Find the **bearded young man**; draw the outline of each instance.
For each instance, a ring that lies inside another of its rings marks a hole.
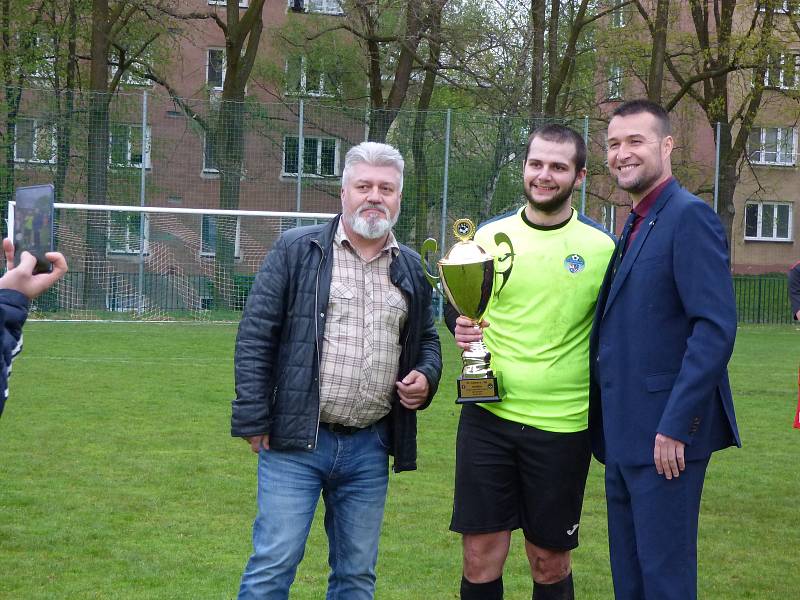
[[[500,403],[463,405],[457,437],[455,494],[451,530],[463,534],[462,600],[494,600],[503,598],[502,572],[509,549],[512,530],[522,528],[533,581],[533,597],[537,600],[571,600],[574,596],[570,553],[578,544],[578,532],[584,490],[590,459],[590,442],[588,433],[589,335],[598,292],[614,246],[613,238],[597,224],[575,212],[570,203],[571,194],[585,179],[586,148],[583,139],[570,128],[553,124],[535,130],[529,138],[523,169],[524,190],[529,202],[518,209],[481,225],[474,240],[492,255],[501,256],[508,252],[507,246],[496,247],[495,234],[502,232],[510,237],[514,251],[510,273],[501,292],[490,300],[483,322],[478,326],[449,307],[448,324],[460,348],[483,338],[491,354],[491,367],[498,380]]]
[[[378,543],[388,482],[388,456],[393,454],[395,472],[416,469],[416,411],[427,407],[436,392],[441,370],[441,353],[432,311],[430,287],[425,279],[419,255],[396,241],[391,229],[399,216],[404,163],[399,151],[385,144],[363,142],[346,153],[341,192],[342,214],[327,225],[295,228],[283,234],[266,257],[249,295],[237,336],[235,355],[236,396],[232,409],[232,436],[244,438],[258,458],[258,513],[253,526],[253,551],[241,580],[239,598],[286,599],[303,552],[320,494],[325,503],[325,527],[329,544],[328,598],[369,599],[374,597]]]

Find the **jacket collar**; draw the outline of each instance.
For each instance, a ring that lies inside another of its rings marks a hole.
[[[341,217],[341,213],[339,213],[319,231],[316,235],[312,236],[312,242],[316,243],[326,250],[332,247],[334,239],[338,226]]]

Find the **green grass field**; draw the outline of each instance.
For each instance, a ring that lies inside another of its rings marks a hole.
[[[229,438],[229,403],[233,395],[232,360],[234,324],[127,324],[30,322],[25,331],[25,351],[14,365],[10,398],[0,424],[0,598],[18,599],[59,598],[233,598],[249,551],[251,522],[255,511],[255,457],[242,441]],[[797,568],[800,545],[797,517],[800,500],[800,430],[792,430],[800,341],[800,328],[788,326],[740,328],[731,372],[744,449],[719,452],[712,461],[706,483],[700,529],[700,599],[797,598]],[[453,343],[444,336],[446,364],[442,390],[430,408],[419,416],[420,471],[392,476],[378,567],[378,599],[456,599],[460,573],[460,538],[448,531],[451,502],[454,439],[459,409],[452,402],[458,359]],[[611,599],[601,465],[592,464],[581,526],[581,547],[573,554],[578,599]],[[315,523],[291,598],[316,600],[324,597],[327,549],[320,521]],[[504,578],[508,599],[530,599],[530,581],[520,537],[516,535]]]

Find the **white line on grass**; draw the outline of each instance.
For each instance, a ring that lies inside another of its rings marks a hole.
[[[219,358],[213,358],[203,359],[191,357],[174,357],[155,360],[140,358],[112,357],[99,357],[93,358],[69,356],[53,356],[37,355],[31,352],[24,352],[21,356],[28,360],[33,359],[42,360],[65,361],[88,363],[103,362],[131,363],[140,364],[161,364],[173,362],[179,363],[184,362],[215,364],[220,362]]]
[[[225,325],[238,324],[238,321],[227,321],[223,320],[205,321],[159,320],[113,320],[91,319],[45,319],[33,318],[26,321],[26,325],[32,323],[70,323],[93,324],[97,323],[124,324],[170,324],[193,325]]]

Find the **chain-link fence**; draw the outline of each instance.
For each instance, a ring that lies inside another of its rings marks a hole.
[[[385,131],[385,140],[399,148],[406,160],[402,212],[395,231],[400,240],[418,249],[425,238],[434,236],[445,249],[453,243],[450,223],[464,216],[478,222],[524,203],[521,174],[527,136],[541,121],[476,111],[380,112],[303,101],[224,103],[217,99],[177,99],[147,88],[108,96],[30,89],[6,98],[0,124],[0,207],[4,214],[15,187],[44,182],[55,184],[57,203],[235,211],[276,211],[282,213],[335,213],[340,210],[339,187],[345,152],[352,146]],[[241,240],[247,239],[254,253],[263,256],[277,233],[301,222],[297,214],[270,218],[269,233],[248,228],[235,214],[221,213],[177,219],[181,234],[159,228],[164,219],[146,219],[141,212],[92,211],[63,225],[62,237],[76,243],[71,268],[77,281],[101,287],[98,297],[114,297],[91,272],[131,274],[136,261],[153,263],[153,249],[169,244],[186,277],[215,276],[219,289],[238,289],[232,282],[253,274],[259,257],[240,257]],[[732,236],[733,266],[755,264],[758,272],[791,264],[794,233],[792,197],[767,195],[763,174],[754,193],[749,179],[739,186],[751,200],[737,198]],[[627,198],[616,192],[605,174],[604,122],[585,119],[563,121],[589,141],[588,182],[573,198],[575,207],[617,233],[628,211]],[[676,159],[678,178],[713,204],[719,193],[720,170],[716,166],[711,135],[711,152],[699,157],[688,140]],[[753,137],[750,157],[764,169],[783,167],[776,180],[786,192],[786,133],[759,130],[759,141]],[[789,236],[776,248],[769,236]],[[93,309],[110,309],[107,302],[95,300]],[[217,307],[231,295],[216,296]]]
[[[342,108],[299,100],[288,103],[224,103],[214,100],[175,99],[146,90],[103,98],[86,94],[74,96],[69,107],[63,96],[48,90],[23,90],[17,111],[5,121],[4,200],[14,186],[43,182],[55,182],[58,202],[77,203],[338,213],[340,177],[345,153],[352,146],[370,137],[370,129],[387,129],[386,141],[398,147],[407,160],[402,214],[397,236],[416,247],[427,236],[440,237],[442,215],[446,223],[463,216],[481,220],[518,205],[522,201],[521,166],[527,135],[539,122],[517,117],[487,115],[479,112],[447,111],[372,113],[366,109]],[[582,119],[566,123],[583,133],[587,123]],[[600,217],[600,207],[588,207]]]

